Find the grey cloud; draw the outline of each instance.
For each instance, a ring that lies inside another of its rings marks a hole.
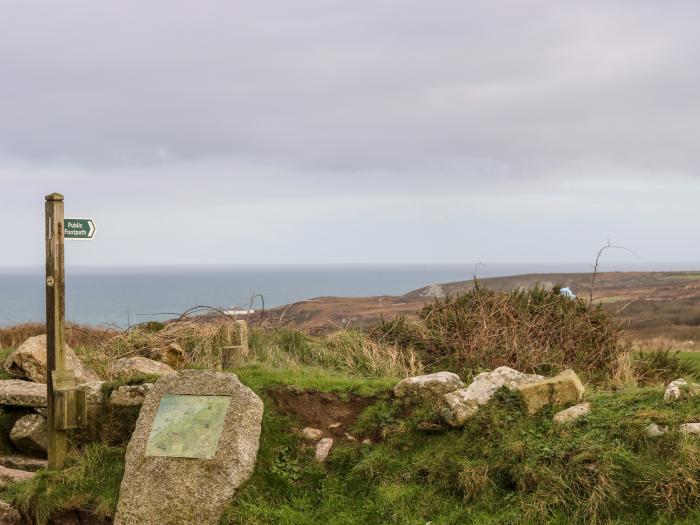
[[[698,171],[698,98],[700,37],[694,26],[700,12],[696,2],[545,2],[391,1],[355,2],[300,0],[296,2],[209,2],[62,2],[61,6],[17,1],[4,2],[0,19],[0,156],[40,165],[62,162],[92,168],[153,167],[228,158],[238,163],[265,164],[284,174],[312,172],[331,179],[352,172],[399,182],[432,174],[453,185],[455,181],[561,173],[572,160],[595,159],[631,168]]]

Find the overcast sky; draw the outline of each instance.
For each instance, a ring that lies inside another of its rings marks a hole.
[[[95,242],[70,245],[68,255],[72,264],[299,263],[520,261],[588,261],[606,239],[628,246],[648,261],[700,261],[700,30],[700,1],[496,1],[440,0],[148,1],[122,0],[118,2],[0,0],[0,214],[4,231],[0,266],[43,263],[43,196],[56,190],[66,196],[66,216],[94,217],[99,227]]]

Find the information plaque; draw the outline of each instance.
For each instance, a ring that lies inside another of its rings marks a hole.
[[[217,449],[227,411],[231,400],[230,396],[174,395],[165,395],[161,399],[146,446],[145,456],[159,456],[206,459],[213,458]]]

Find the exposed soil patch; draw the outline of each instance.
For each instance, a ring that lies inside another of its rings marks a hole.
[[[270,389],[267,392],[274,402],[278,410],[285,414],[292,415],[299,419],[303,425],[320,429],[326,432],[335,434],[350,429],[361,412],[377,399],[374,397],[365,397],[350,393],[341,395],[333,392],[322,392],[298,389],[293,387],[283,386]]]

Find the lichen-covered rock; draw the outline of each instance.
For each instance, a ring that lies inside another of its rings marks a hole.
[[[105,383],[104,381],[97,381],[79,385],[77,389],[86,392],[87,415],[87,428],[82,430],[81,433],[88,441],[93,441],[100,440],[99,430],[101,421],[105,414],[106,409],[104,400],[104,396],[102,388]]]
[[[13,352],[9,354],[4,363],[5,370],[11,375],[19,378],[28,379],[37,383],[46,383],[47,369],[47,344],[46,335],[39,335],[29,338]],[[76,384],[80,384],[100,380],[99,376],[80,361],[73,350],[66,344],[64,349],[67,367],[75,371]]]
[[[15,380],[0,380],[0,405],[24,407],[46,407],[47,401],[47,390],[46,385],[23,380],[13,379]]]
[[[570,407],[559,412],[553,416],[553,421],[562,424],[572,422],[589,413],[591,407],[590,403],[587,402],[576,405]]]
[[[325,462],[329,455],[332,448],[334,442],[333,438],[322,438],[318,443],[316,447],[315,453],[315,457],[317,461],[321,462]]]
[[[665,391],[664,396],[664,401],[669,402],[679,399],[682,395],[681,391],[681,387],[687,386],[689,384],[683,379],[677,379],[671,382],[670,382]]]
[[[137,385],[124,385],[119,387],[112,391],[109,398],[109,404],[116,406],[141,406],[147,393],[152,385],[152,383],[144,383]]]
[[[126,451],[124,475],[122,479],[114,525],[169,525],[180,524],[217,525],[224,509],[240,486],[249,479],[254,469],[260,438],[263,403],[255,393],[240,382],[234,374],[200,370],[183,370],[176,374],[163,375],[148,392],[141,408],[139,418]],[[226,413],[213,457],[206,459],[197,459],[172,455],[148,455],[146,451],[156,415],[165,395],[172,396],[226,396],[231,398]]]
[[[322,430],[310,427],[306,427],[302,430],[302,434],[305,439],[312,441],[316,441],[320,440],[323,436],[323,432]]]
[[[520,385],[526,384],[542,380],[543,376],[523,373],[508,367],[503,366],[497,368],[492,371],[479,374],[469,386],[446,394],[442,397],[445,407],[442,413],[444,418],[451,426],[460,427],[479,410],[479,407],[488,403],[498,389],[504,386],[514,390]]]
[[[411,377],[404,379],[395,385],[394,390],[394,395],[399,398],[411,396],[419,397],[434,396],[439,396],[458,389],[464,386],[458,375],[451,372],[443,371],[431,374]]]
[[[32,477],[36,474],[35,473],[6,467],[0,465],[0,488],[6,487],[8,485],[16,482],[23,481]]]
[[[94,382],[81,385],[77,388],[86,392],[87,404],[87,428],[76,432],[74,439],[81,441],[99,441],[114,445],[124,445],[129,439],[134,429],[139,413],[140,407],[151,384],[147,383],[140,385],[124,385],[110,391],[104,389],[105,382]]]
[[[175,373],[175,370],[167,364],[140,356],[123,358],[116,361],[112,364],[109,370],[110,376],[114,379],[127,379],[130,377],[141,375],[162,375]]]
[[[666,426],[659,425],[655,423],[651,423],[645,428],[645,432],[647,436],[652,437],[658,437],[667,433],[669,428]]]
[[[694,383],[689,385],[684,379],[680,378],[670,382],[665,391],[664,396],[664,401],[671,402],[681,399],[681,398],[692,397],[700,395],[700,385]]]
[[[18,419],[15,423],[10,433],[10,441],[17,449],[32,456],[45,457],[47,452],[48,445],[47,420],[38,414],[29,414]]]
[[[700,434],[700,423],[694,422],[696,423],[687,423],[679,425],[679,431],[684,434]]]
[[[181,368],[186,363],[186,353],[178,343],[172,343],[164,347],[154,348],[147,352],[148,356],[153,359],[164,363],[173,368]]]
[[[7,468],[20,470],[22,471],[35,472],[41,469],[47,469],[47,460],[16,454],[10,455],[0,455],[0,465]]]
[[[568,369],[553,377],[530,383],[520,385],[517,387],[521,400],[529,414],[534,414],[546,406],[566,406],[580,402],[584,393],[584,387],[580,380],[573,370]]]
[[[443,400],[445,407],[442,411],[442,416],[448,424],[454,427],[463,427],[466,421],[478,412],[480,405],[474,397],[473,398],[466,387],[444,395]]]

